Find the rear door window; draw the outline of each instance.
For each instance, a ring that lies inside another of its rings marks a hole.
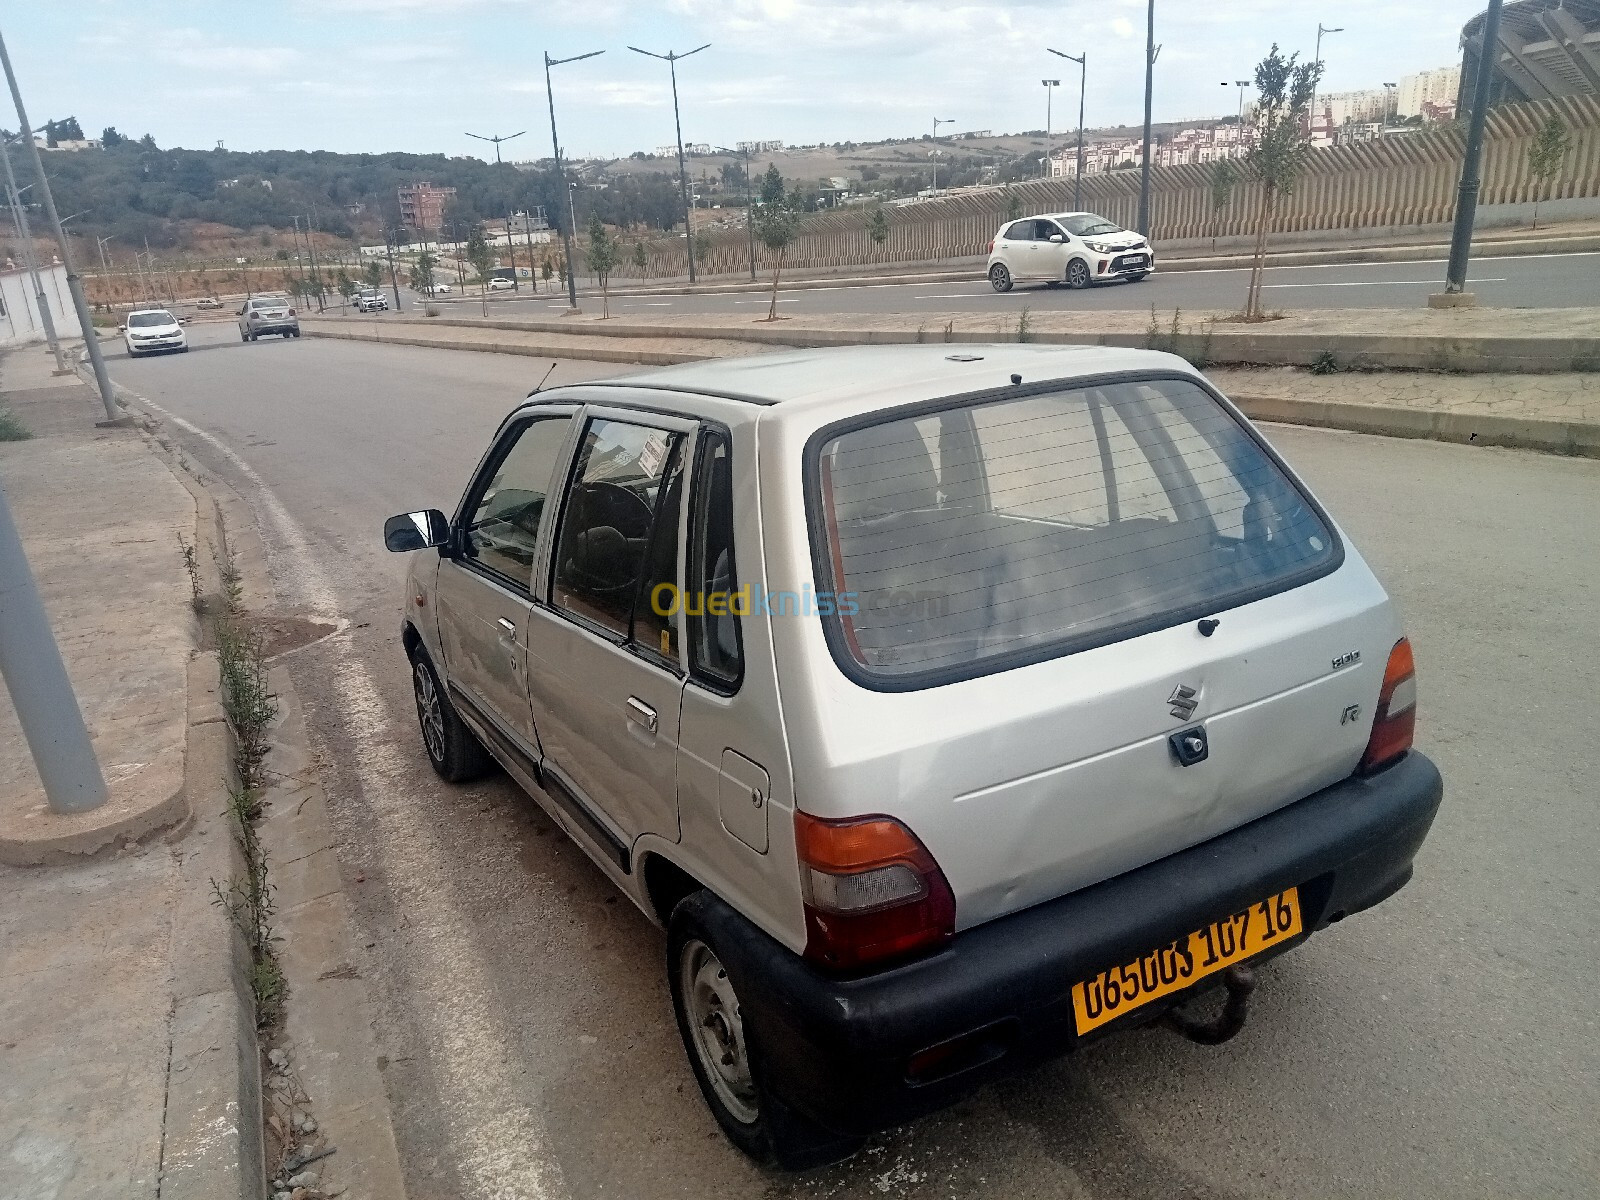
[[[1006,240],[1015,241],[1034,241],[1035,222],[1031,219],[1015,222],[1009,226],[1003,236]]]
[[[927,686],[1100,645],[1249,602],[1334,570],[1343,554],[1328,523],[1257,440],[1197,383],[1179,377],[1117,378],[1091,386],[976,403],[853,427],[814,439],[812,521],[818,573],[841,599],[837,616],[825,618],[836,655],[853,676],[892,687]]]

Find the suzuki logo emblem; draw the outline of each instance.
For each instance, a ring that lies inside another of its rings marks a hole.
[[[1187,720],[1191,717],[1198,706],[1198,690],[1180,683],[1174,690],[1169,698],[1170,711],[1172,716],[1180,720]]]

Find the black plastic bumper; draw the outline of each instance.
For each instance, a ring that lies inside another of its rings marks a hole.
[[[1376,904],[1402,887],[1442,800],[1442,780],[1433,763],[1415,751],[1393,767],[1369,778],[1352,778],[1236,830],[1108,881],[964,932],[939,953],[871,976],[840,980],[823,975],[723,904],[709,912],[720,953],[739,990],[744,1021],[760,1052],[766,1085],[799,1111],[841,1134],[865,1134],[946,1105],[986,1080],[1073,1049],[1078,1043],[1070,995],[1072,984],[1293,886],[1299,888],[1305,929],[1313,931]],[[920,1051],[979,1030],[970,1067],[932,1082],[913,1084],[906,1079],[909,1059]],[[1090,1038],[1153,1018],[1189,995],[1181,991],[1092,1033]]]

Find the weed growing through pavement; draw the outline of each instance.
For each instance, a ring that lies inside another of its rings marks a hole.
[[[268,749],[267,728],[277,714],[277,702],[269,687],[261,635],[225,616],[213,622],[219,662],[224,711],[237,739],[236,763],[241,784],[246,790],[254,790],[262,784],[261,769]]]
[[[1330,350],[1323,350],[1314,357],[1309,367],[1310,373],[1314,375],[1328,375],[1340,372],[1342,368],[1334,352]]]
[[[1031,308],[1024,305],[1019,314],[1016,333],[1016,342],[1021,343],[1028,343],[1034,340],[1031,325]]]
[[[18,441],[29,440],[34,436],[9,409],[0,409],[0,441]]]
[[[228,614],[236,616],[242,611],[243,583],[242,572],[233,554],[231,547],[223,546],[222,559],[218,565]]]
[[[946,322],[943,331],[943,342],[948,343],[953,342],[953,326],[954,324],[953,319]]]
[[[196,613],[204,614],[205,605],[195,545],[189,543],[180,535],[179,540],[183,562],[190,581],[192,594],[191,605]]]
[[[1170,327],[1164,329],[1152,304],[1150,322],[1146,333],[1145,348],[1176,355],[1183,358],[1196,368],[1202,370],[1210,365],[1214,332],[1212,323],[1207,322],[1199,333],[1184,331],[1181,319],[1181,309],[1175,308]]]

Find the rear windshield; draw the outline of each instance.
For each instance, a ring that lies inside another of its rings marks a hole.
[[[168,313],[164,311],[149,311],[130,314],[126,324],[131,328],[169,326],[177,323],[175,319]]]
[[[834,594],[836,611],[825,618],[836,655],[850,674],[896,687],[925,686],[1087,648],[1222,610],[1304,582],[1334,568],[1343,554],[1326,522],[1255,439],[1199,385],[1181,378],[1121,379],[1078,389],[977,403],[857,428],[822,442],[813,465],[812,517],[818,576]]]

